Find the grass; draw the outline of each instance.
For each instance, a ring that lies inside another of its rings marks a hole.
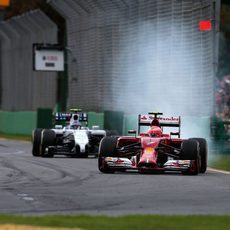
[[[27,141],[31,141],[31,136],[27,135],[17,134],[10,134],[0,133],[0,137],[3,138],[9,139],[12,140],[20,140]]]
[[[58,229],[58,227],[74,228],[78,228],[90,230],[124,230],[122,229],[128,230],[143,229],[148,230],[152,229],[157,230],[167,229],[168,230],[180,230],[184,229],[189,230],[225,230],[229,229],[230,223],[230,216],[195,215],[193,216],[171,216],[149,215],[134,215],[117,217],[95,216],[82,215],[74,216],[32,216],[28,217],[24,216],[0,215],[0,225],[5,224],[29,225],[47,227],[54,227]]]
[[[215,159],[211,159],[209,163],[209,166],[213,168],[224,170],[230,171],[230,153],[229,155],[225,154],[227,155],[216,155]]]

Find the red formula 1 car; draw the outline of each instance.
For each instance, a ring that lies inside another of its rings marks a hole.
[[[150,113],[147,115],[138,115],[138,134],[134,129],[128,132],[134,136],[121,136],[105,137],[101,140],[99,148],[98,167],[102,173],[112,173],[117,171],[136,170],[140,172],[153,172],[178,171],[185,175],[196,175],[199,173],[205,173],[207,166],[207,143],[205,139],[201,138],[180,139],[180,129],[181,121],[180,117],[162,117],[163,113]],[[170,132],[170,134],[163,134],[163,127],[174,127],[177,132]],[[149,126],[148,132],[142,133],[140,132],[142,126]]]

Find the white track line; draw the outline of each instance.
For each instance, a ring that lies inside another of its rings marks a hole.
[[[230,171],[221,170],[208,167],[207,169],[210,171],[221,173],[230,175]]]

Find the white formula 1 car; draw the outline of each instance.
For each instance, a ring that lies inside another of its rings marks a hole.
[[[72,157],[88,157],[88,155],[98,155],[98,150],[99,144],[102,138],[106,136],[106,131],[99,129],[99,126],[93,126],[91,130],[87,127],[88,117],[87,113],[79,112],[74,111],[69,113],[56,113],[55,118],[56,122],[64,121],[69,124],[65,126],[59,125],[55,125],[55,128],[51,129],[42,129],[38,128],[33,130],[32,137],[32,155],[35,156],[48,157],[52,157],[55,155],[68,155]],[[87,125],[82,127],[82,124]]]

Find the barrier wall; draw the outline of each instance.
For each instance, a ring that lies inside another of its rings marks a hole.
[[[52,109],[44,109],[40,108],[35,112],[24,111],[18,112],[12,112],[0,111],[0,133],[11,134],[31,135],[33,129],[38,128],[51,128],[54,126],[53,121]],[[130,114],[126,115],[120,112],[105,111],[104,113],[88,112],[88,127],[91,128],[96,125],[103,129],[115,131],[119,135],[128,135],[128,130],[138,130],[138,121],[137,115]],[[190,116],[191,117],[182,117],[181,130],[181,138],[202,137],[210,140],[210,117],[203,117],[199,118]],[[115,134],[115,132],[112,133]]]
[[[26,135],[30,135],[32,134],[32,130],[36,128],[52,128],[53,126],[52,121],[52,110],[50,109],[44,109],[40,108],[36,111],[24,111],[14,112],[4,111],[0,111],[0,133],[7,134]]]
[[[104,113],[89,112],[88,115],[88,127],[91,128],[93,127],[91,126],[98,126],[102,129],[104,129]]]
[[[0,111],[0,133],[7,134],[29,135],[33,134],[32,133],[32,130],[36,128],[51,128],[54,126],[53,121],[53,114],[51,109],[41,108],[38,109],[38,110],[34,112],[28,111],[13,112],[5,111]],[[93,125],[96,125],[103,129],[104,127],[104,113],[89,112],[88,115],[89,122],[88,125],[91,129]]]
[[[104,125],[105,129],[113,131],[118,135],[122,135],[123,131],[123,123],[124,113],[120,111],[104,111]]]
[[[9,134],[29,135],[33,134],[32,133],[32,130],[36,127],[37,123],[37,112],[22,111],[20,112],[12,112],[0,111],[0,133]]]

